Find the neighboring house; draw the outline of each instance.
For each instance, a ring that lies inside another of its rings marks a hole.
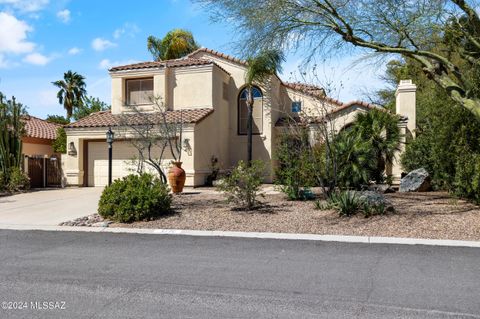
[[[25,134],[22,138],[22,155],[33,157],[42,157],[54,155],[52,144],[57,136],[57,129],[63,125],[52,123],[42,119],[37,118],[33,116],[28,115],[23,118],[25,126]]]
[[[132,106],[144,112],[153,112],[154,108],[149,97],[160,96],[167,107],[167,120],[176,121],[181,117],[184,123],[183,136],[187,146],[182,154],[183,167],[187,175],[186,186],[202,186],[211,170],[211,158],[215,155],[222,169],[232,168],[238,161],[247,159],[247,116],[245,82],[246,62],[209,49],[202,48],[181,59],[157,62],[147,62],[115,67],[109,70],[112,81],[112,111],[97,112],[66,126],[68,154],[64,158],[64,172],[68,185],[105,186],[108,178],[108,153],[104,135],[110,126],[117,133],[113,148],[113,179],[130,174],[132,169],[128,162],[138,154],[130,142],[128,129],[120,127],[120,118],[134,118],[139,115],[134,112]],[[335,129],[339,130],[351,124],[358,112],[365,112],[378,106],[359,101],[344,103],[325,96],[323,89],[313,85],[283,82],[278,76],[272,76],[267,86],[254,88],[254,115],[253,158],[265,161],[268,167],[265,173],[265,182],[272,182],[275,173],[272,163],[277,138],[287,119],[296,119],[306,114],[319,120],[327,113],[335,120]],[[415,86],[408,81],[399,86],[397,99],[402,106],[396,105],[399,113],[410,118],[415,112]],[[412,132],[416,124],[412,121],[403,123],[402,129],[406,130],[407,124]],[[393,173],[400,176],[399,168],[394,168]],[[164,165],[168,166],[170,160],[167,155]],[[310,123],[313,131],[316,123]]]

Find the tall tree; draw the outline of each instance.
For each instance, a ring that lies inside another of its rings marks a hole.
[[[59,80],[51,83],[55,86],[60,89],[57,94],[59,104],[63,104],[64,108],[67,113],[67,118],[70,119],[72,115],[75,108],[77,108],[83,104],[86,93],[86,89],[85,78],[81,75],[70,70],[66,72],[65,71],[63,80]]]
[[[63,116],[59,115],[47,115],[46,121],[63,125],[69,124],[70,122],[71,121]]]
[[[342,49],[346,43],[376,53],[401,55],[405,58],[409,58],[419,62],[425,74],[442,88],[453,100],[480,119],[480,96],[476,83],[472,82],[468,71],[459,71],[462,69],[479,70],[480,44],[480,17],[478,12],[479,0],[428,0],[408,1],[386,0],[382,1],[372,0],[267,0],[260,2],[252,1],[248,2],[232,0],[196,0],[210,7],[213,17],[222,21],[236,21],[242,32],[238,32],[246,39],[246,50],[261,50],[267,48],[306,48],[309,55],[329,49]],[[450,45],[443,50],[438,50],[439,44],[445,40],[446,33],[450,38]],[[469,69],[462,66],[468,65]]]
[[[248,110],[247,127],[247,142],[248,164],[250,165],[252,158],[252,145],[253,123],[253,110],[254,104],[253,89],[255,85],[263,85],[267,84],[271,77],[273,75],[281,71],[281,64],[284,60],[284,56],[282,52],[277,50],[264,50],[255,56],[247,58],[247,70],[245,76],[245,80],[247,92],[247,106]]]
[[[155,60],[159,61],[164,60],[175,59],[183,57],[199,48],[199,47],[194,38],[192,33],[189,31],[181,29],[173,29],[166,34],[162,39],[157,38],[154,36],[149,36],[147,40],[147,47],[150,52]]]
[[[92,96],[91,96],[84,98],[84,103],[75,109],[74,108],[73,115],[73,119],[77,121],[82,118],[87,116],[95,112],[104,111],[108,110],[112,107],[99,99]]]

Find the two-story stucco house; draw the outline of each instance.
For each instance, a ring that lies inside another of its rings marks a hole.
[[[208,49],[202,48],[181,59],[165,61],[149,62],[113,67],[110,71],[112,82],[112,110],[95,113],[66,127],[68,153],[64,158],[64,171],[68,185],[102,186],[107,184],[108,172],[108,153],[104,135],[110,126],[113,131],[121,131],[119,117],[134,116],[132,105],[144,112],[153,112],[154,108],[148,96],[160,96],[167,107],[167,119],[178,120],[181,111],[183,124],[183,137],[189,146],[182,154],[183,167],[187,174],[186,186],[202,186],[211,170],[211,157],[216,156],[221,169],[227,169],[233,166],[240,160],[247,158],[247,116],[245,82],[246,63],[239,59]],[[365,112],[377,106],[362,102],[343,103],[325,96],[321,88],[305,84],[284,82],[277,76],[273,76],[266,87],[257,87],[254,91],[255,100],[254,115],[253,158],[264,160],[268,166],[265,176],[265,182],[271,182],[275,176],[272,161],[274,157],[276,141],[284,119],[302,114],[313,114],[320,105],[338,119],[337,130],[350,124],[358,112]],[[127,132],[116,139],[113,145],[113,179],[132,173],[128,163],[136,154],[136,150],[129,141]],[[415,97],[415,86],[406,80],[397,90],[397,111],[411,120],[404,127],[414,131]],[[170,162],[166,155],[165,166]]]

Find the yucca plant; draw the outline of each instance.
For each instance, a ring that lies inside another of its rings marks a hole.
[[[328,205],[332,208],[337,209],[341,216],[347,216],[347,217],[355,215],[362,207],[362,202],[361,200],[354,191],[341,191],[337,192],[332,192],[327,200]]]

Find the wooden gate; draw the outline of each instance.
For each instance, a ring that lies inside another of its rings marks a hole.
[[[47,159],[46,160],[46,183],[48,187],[56,187],[61,186],[62,182],[62,177],[61,166],[60,157],[54,156],[51,157]]]
[[[62,184],[62,177],[60,157],[54,156],[49,158],[37,157],[28,157],[28,175],[30,179],[30,185],[32,188],[55,187],[60,187]]]
[[[28,175],[30,179],[30,186],[31,188],[35,188],[44,187],[43,173],[44,171],[44,159],[42,158],[29,157],[28,160]]]

